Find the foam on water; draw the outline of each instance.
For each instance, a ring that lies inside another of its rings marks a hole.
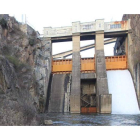
[[[107,71],[108,83],[109,89],[109,93],[112,94],[112,114],[140,114],[140,112],[138,106],[136,95],[135,88],[134,90],[134,85],[132,79],[132,78],[129,71],[127,70],[117,70],[113,71]]]

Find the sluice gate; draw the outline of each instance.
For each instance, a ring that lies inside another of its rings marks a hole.
[[[111,56],[105,57],[106,66],[106,70],[122,70],[127,69],[127,60],[125,55],[121,55],[123,56]],[[72,59],[62,59],[60,60],[53,60],[52,65],[52,73],[58,74],[63,73],[71,73],[72,71]],[[81,73],[91,73],[95,72],[95,58],[81,58]]]

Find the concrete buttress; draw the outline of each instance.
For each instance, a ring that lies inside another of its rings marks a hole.
[[[80,89],[81,83],[80,84],[81,80],[80,72],[81,66],[80,61],[81,63],[80,50],[80,36],[76,35],[73,35],[72,39],[73,43],[73,48],[72,63],[72,85],[71,89],[70,102],[70,112],[73,113],[80,113],[80,107],[81,109],[80,101],[81,87]]]
[[[101,31],[96,32],[95,41],[95,55],[96,73],[97,79],[96,77],[97,89],[97,94],[96,92],[97,96],[96,96],[97,98],[97,112],[102,113],[111,113],[111,95],[109,94],[108,87],[107,77],[106,70],[106,65],[104,51],[104,27],[101,26],[104,26],[104,21],[102,20],[96,20],[96,28],[99,28],[97,29]]]

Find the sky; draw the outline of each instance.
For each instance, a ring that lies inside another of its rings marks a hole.
[[[39,16],[40,21],[37,21],[37,18],[31,14],[10,14],[10,15],[15,17],[19,22],[23,22],[28,24],[41,34],[43,34],[43,27],[49,27],[49,26],[53,27],[70,26],[73,24],[71,23],[75,21],[86,22],[94,21],[97,19],[104,19],[105,22],[114,21],[119,21],[122,19],[122,15],[124,14],[110,15],[112,14],[108,15],[100,14],[93,15],[85,11],[81,11],[81,14],[79,15],[75,14],[71,14],[70,18],[63,14],[61,15],[61,13],[63,12],[59,11],[61,16],[60,15],[60,19],[62,20],[58,20],[58,16],[57,18],[53,18],[50,16],[46,18],[44,18],[46,14],[41,14],[41,16]],[[54,43],[52,44],[53,48],[53,54],[55,54],[69,50],[73,49],[72,48],[72,42],[65,42],[61,43]],[[112,56],[113,54],[113,48],[115,44],[116,43],[114,43],[103,46],[105,47],[104,51],[106,56]],[[95,53],[95,50],[93,49],[89,49],[91,50],[87,50],[80,53],[82,58],[89,57],[93,57]],[[93,44],[94,42],[94,40],[89,40],[91,41],[81,41],[80,44],[81,47],[86,45]],[[69,56],[66,58],[70,58],[73,56]],[[84,16],[81,16],[82,15]],[[43,22],[40,22],[41,21]]]
[[[2,10],[7,11],[3,13],[8,13],[12,16],[15,16],[16,19],[21,22],[22,20],[22,15],[26,16],[26,22],[35,29],[35,30],[40,32],[40,34],[43,34],[43,27],[56,27],[67,26],[71,26],[73,21],[87,22],[94,21],[97,19],[104,19],[105,22],[116,21],[121,21],[123,14],[128,13],[139,13],[139,8],[137,0],[133,0],[133,3],[129,3],[128,1],[123,0],[114,0],[116,1],[108,0],[55,0],[41,0],[37,1],[33,0],[14,0],[10,1],[10,0],[6,3],[6,1],[2,1],[0,11]],[[66,42],[64,43],[54,43],[52,44],[53,48],[53,54],[55,54],[66,51],[72,49],[72,42]],[[105,55],[108,56],[113,55],[113,48],[115,44],[113,42],[112,44],[106,45],[104,46],[105,50]],[[94,55],[94,49],[90,49],[81,53],[81,57],[93,57]],[[89,44],[94,43],[94,40],[90,41],[81,41],[80,44],[81,47]],[[138,11],[135,10],[137,9]],[[24,21],[25,23],[25,18]]]
[[[43,34],[43,27],[56,27],[67,26],[71,26],[73,21],[87,22],[94,21],[97,19],[104,19],[105,22],[116,21],[121,21],[123,14],[122,12],[117,11],[117,15],[112,12],[111,13],[112,6],[109,10],[109,12],[107,8],[104,12],[104,3],[99,0],[99,1],[95,3],[95,1],[91,0],[85,0],[87,1],[81,0],[82,1],[76,0],[49,0],[43,1],[45,0],[41,0],[39,1],[35,1],[32,3],[32,7],[37,10],[33,11],[36,13],[28,12],[26,12],[26,7],[28,7],[29,0],[28,2],[23,13],[11,13],[10,15],[15,17],[18,21],[23,22],[21,21],[25,22],[31,26],[37,31],[41,34]],[[55,54],[66,51],[72,49],[72,42],[65,42],[63,43],[54,43],[52,44],[53,48],[53,54]],[[105,55],[108,56],[113,55],[113,51],[114,43],[107,45],[105,45]],[[81,53],[81,57],[93,57],[94,55],[94,49],[90,49]],[[87,45],[94,43],[94,39],[90,41],[81,41],[80,44],[81,47]],[[38,3],[42,3],[42,5],[38,7]],[[67,57],[71,59],[71,56]],[[24,17],[26,16],[26,21]]]

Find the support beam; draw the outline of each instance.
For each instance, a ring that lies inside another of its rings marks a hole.
[[[63,52],[53,55],[53,59],[62,58],[63,59],[68,56],[72,55],[72,50],[67,51]],[[87,50],[95,47],[95,44],[91,44],[89,45],[85,45],[87,46],[80,47],[80,52],[85,51]],[[104,45],[112,43],[115,43],[116,42],[116,38],[111,38],[113,39],[104,40]]]
[[[80,61],[81,63],[80,50],[80,36],[77,35],[72,37],[73,44],[73,48],[72,63],[72,85],[71,89],[70,102],[70,112],[73,113],[80,113],[80,107],[81,109],[80,101],[81,87],[80,89],[81,82],[80,84],[81,79],[80,70],[81,70],[81,66]]]

